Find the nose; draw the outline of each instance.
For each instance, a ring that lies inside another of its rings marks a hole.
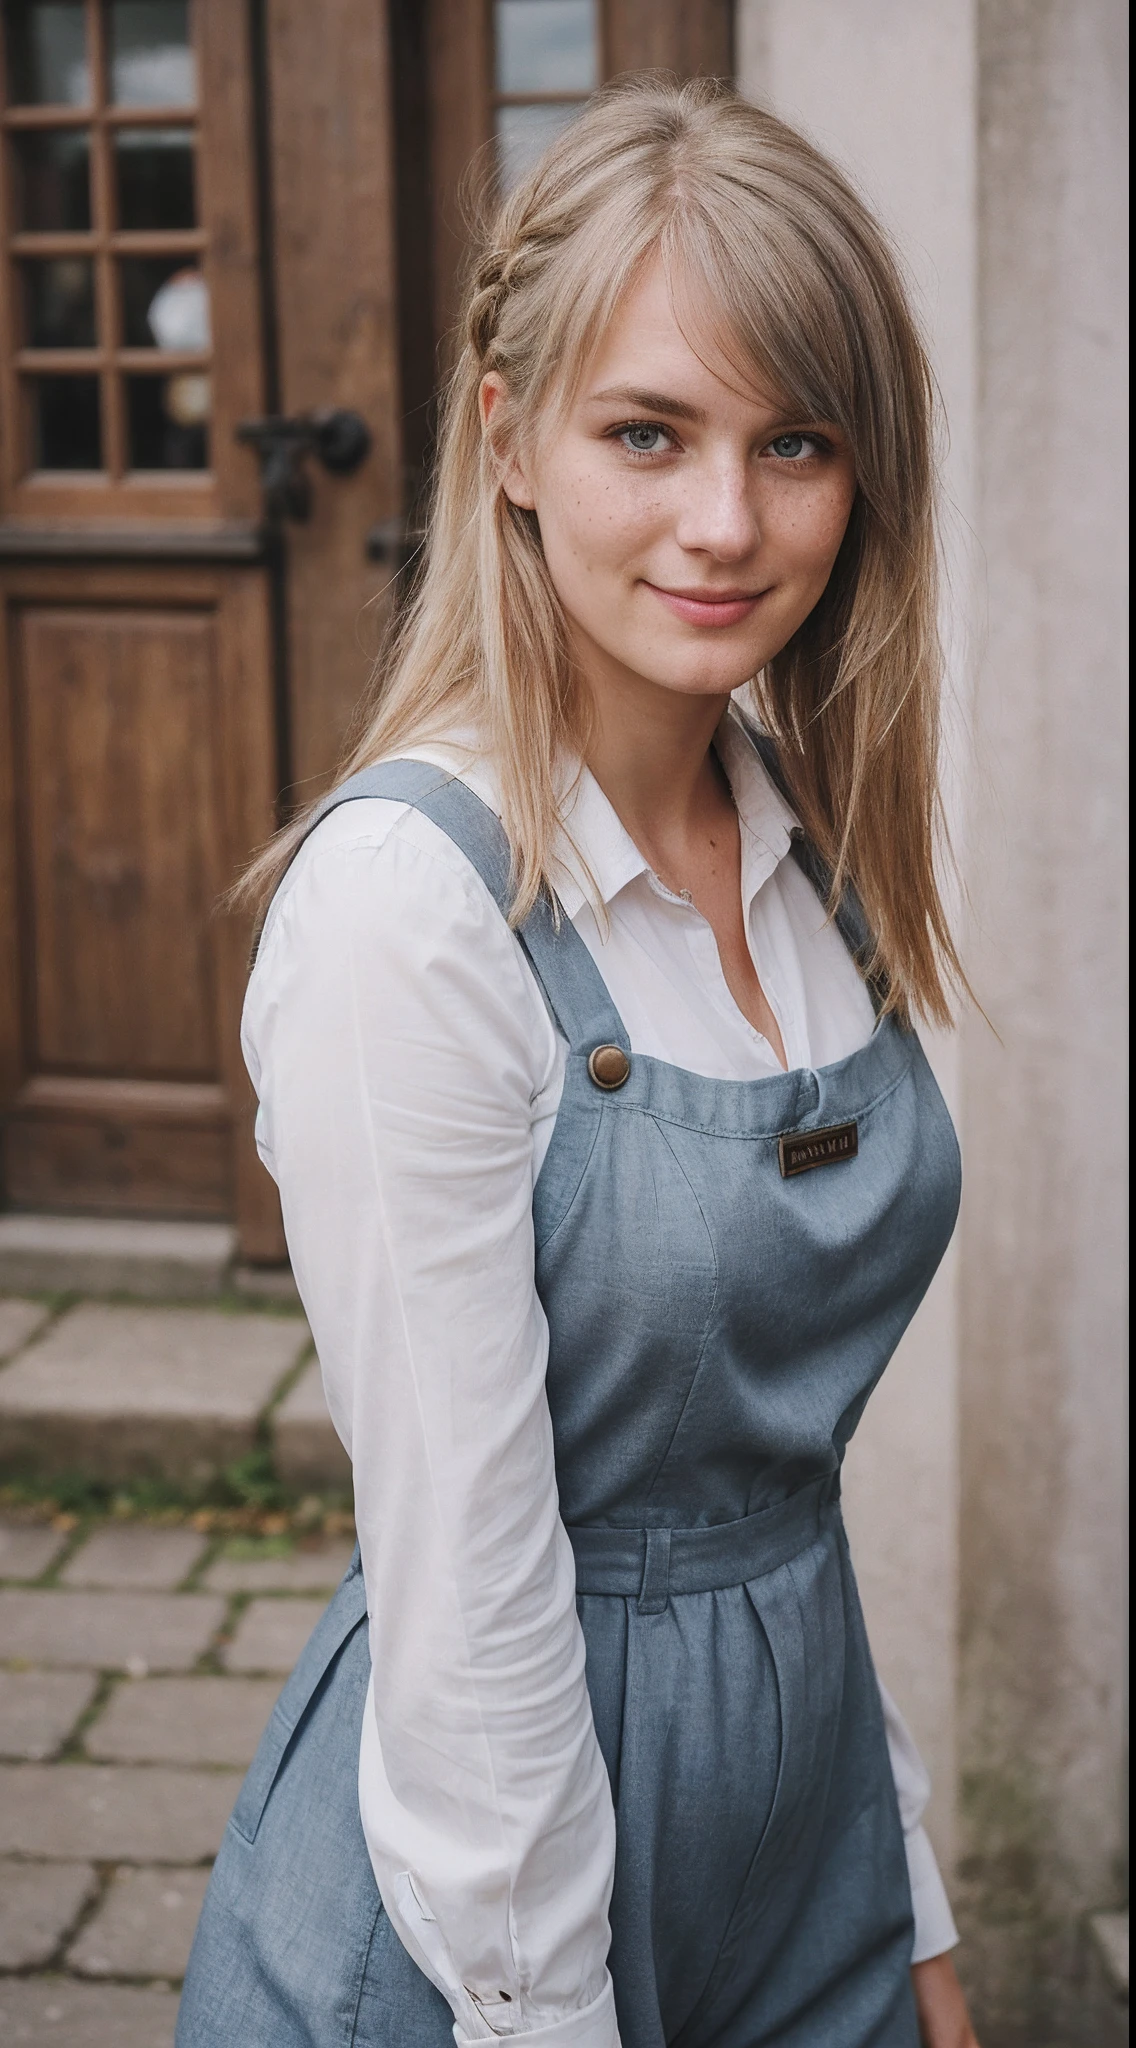
[[[699,464],[694,475],[689,469],[684,472],[682,504],[675,537],[686,551],[706,553],[723,562],[739,562],[752,555],[759,545],[761,536],[757,515],[755,481],[746,460],[729,457]]]

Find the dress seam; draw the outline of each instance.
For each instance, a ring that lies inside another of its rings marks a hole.
[[[708,1241],[713,1262],[713,1283],[703,1337],[691,1377],[671,1434],[646,1491],[645,1502],[649,1503],[669,1459],[698,1384],[714,1324],[720,1288],[720,1266],[712,1234],[702,1203],[665,1130],[660,1130],[660,1135],[694,1201]]]
[[[790,1129],[794,1134],[802,1128],[807,1135],[809,1126],[789,1125],[775,1131],[745,1131],[723,1129],[713,1124],[694,1122],[645,1105],[616,1098],[604,1105],[621,1114],[642,1117],[649,1121],[697,1134],[743,1143],[762,1142],[773,1144]],[[868,1102],[854,1111],[856,1120],[867,1117],[877,1109],[911,1077],[906,1073],[898,1076]],[[697,1080],[710,1079],[696,1075],[689,1077]]]

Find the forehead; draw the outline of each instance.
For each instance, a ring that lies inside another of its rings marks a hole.
[[[669,277],[661,257],[655,254],[625,292],[584,368],[574,395],[577,404],[594,405],[605,392],[634,390],[668,395],[703,412],[776,412],[783,409],[784,399],[758,365],[740,362],[738,346],[730,336],[727,310],[707,307],[693,280]]]

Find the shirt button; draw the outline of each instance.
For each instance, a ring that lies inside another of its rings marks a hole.
[[[595,1085],[608,1093],[621,1088],[629,1077],[631,1069],[630,1060],[622,1048],[611,1044],[604,1044],[594,1048],[588,1059],[588,1072]]]

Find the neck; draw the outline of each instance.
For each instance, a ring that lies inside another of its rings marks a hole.
[[[628,677],[616,686],[606,677],[602,689],[591,688],[591,731],[585,755],[587,765],[629,832],[644,849],[695,829],[708,801],[715,801],[718,781],[710,752],[713,736],[729,702],[728,696],[689,695],[669,690],[637,677]]]

